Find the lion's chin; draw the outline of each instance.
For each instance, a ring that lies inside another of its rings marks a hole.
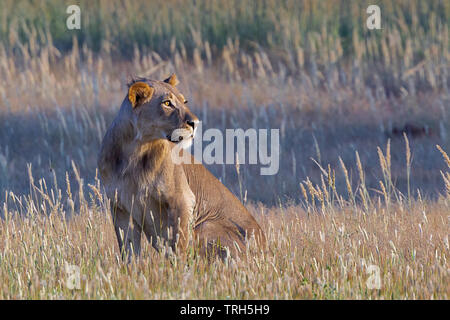
[[[168,140],[172,142],[181,148],[186,149],[190,148],[193,142],[193,136],[183,137],[183,136],[175,138],[175,140],[172,136],[168,135],[166,136],[167,140]]]
[[[180,141],[176,142],[177,145],[184,149],[187,149],[191,147],[193,139],[193,137],[187,137],[189,138],[184,138]]]
[[[183,128],[178,128],[180,129],[175,129],[171,134],[166,136],[168,140],[176,144],[180,147],[184,149],[185,149],[189,148],[192,144],[193,136],[194,136],[192,132]]]

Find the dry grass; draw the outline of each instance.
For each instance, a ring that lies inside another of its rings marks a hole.
[[[263,206],[249,206],[267,233],[269,248],[266,253],[258,255],[249,254],[241,259],[208,263],[203,259],[190,256],[170,259],[152,249],[145,240],[141,257],[128,265],[121,262],[109,211],[99,190],[99,184],[90,186],[89,195],[79,194],[79,213],[69,218],[64,215],[61,190],[47,190],[43,182],[30,184],[30,195],[21,197],[9,194],[3,208],[5,217],[0,222],[0,298],[5,299],[178,299],[297,299],[301,298],[334,299],[448,299],[450,291],[448,257],[449,249],[448,234],[449,226],[450,198],[442,198],[437,202],[413,201],[411,205],[406,202],[385,202],[379,198],[364,209],[346,201],[334,191],[333,180],[329,179],[322,187],[310,185],[305,195],[309,202],[304,208],[297,206],[268,209]],[[79,266],[81,274],[81,288],[72,290],[65,284],[69,276],[65,264]],[[371,289],[367,287],[369,265],[379,266],[381,285],[380,289]],[[68,202],[73,201],[70,193]]]
[[[183,12],[193,12],[186,21],[177,15],[168,20],[163,17],[180,2],[169,2],[162,15],[153,18],[155,2],[120,2],[128,8],[118,24],[112,18],[117,6],[104,6],[101,20],[90,7],[85,7],[82,32],[69,34],[56,23],[45,24],[58,14],[47,6],[65,9],[65,5],[49,1],[43,15],[28,2],[6,1],[0,15],[0,190],[2,197],[0,212],[0,298],[320,298],[449,299],[449,290],[450,165],[448,161],[450,114],[448,16],[450,8],[446,1],[383,1],[384,31],[364,31],[364,11],[357,2],[318,1],[267,1],[257,10],[248,10],[252,2],[238,1],[228,8],[227,2],[201,1],[198,7],[183,2]],[[259,176],[259,167],[241,163],[237,173],[234,166],[214,165],[207,167],[251,209],[268,234],[270,250],[266,254],[232,262],[206,264],[202,259],[168,260],[145,245],[142,258],[127,266],[120,261],[110,214],[96,177],[96,159],[101,139],[125,95],[125,84],[130,74],[160,79],[175,71],[181,81],[180,87],[194,112],[202,119],[204,128],[279,128],[281,137],[280,172],[274,176]],[[81,267],[82,289],[68,290],[65,263]],[[368,265],[380,267],[381,290],[370,290],[366,286]],[[211,3],[211,14],[198,24],[205,3]],[[143,26],[160,18],[161,28]],[[260,26],[264,32],[249,28],[247,23]]]

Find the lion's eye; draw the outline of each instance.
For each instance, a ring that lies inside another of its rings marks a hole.
[[[163,102],[164,105],[169,107],[173,105],[172,104],[170,100],[167,100]]]
[[[187,104],[189,102],[186,100],[185,99],[184,104]]]

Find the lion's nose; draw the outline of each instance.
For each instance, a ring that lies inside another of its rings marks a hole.
[[[195,129],[196,122],[195,122],[191,120],[187,120],[187,124],[193,128],[191,129]]]

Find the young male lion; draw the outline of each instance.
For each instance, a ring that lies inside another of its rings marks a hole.
[[[244,249],[245,241],[254,234],[259,246],[265,246],[265,236],[257,222],[236,197],[201,164],[195,164],[190,154],[191,163],[181,163],[174,161],[172,150],[181,146],[190,146],[199,120],[188,108],[186,100],[176,87],[177,77],[173,75],[164,81],[141,79],[132,82],[118,114],[107,131],[103,140],[98,160],[99,171],[106,193],[112,204],[113,223],[121,252],[130,258],[132,251],[139,256],[141,234],[142,230],[154,248],[158,249],[163,245],[168,245],[174,250],[185,252],[190,241],[204,255],[216,250],[222,257],[226,252],[235,253],[237,248]]]

